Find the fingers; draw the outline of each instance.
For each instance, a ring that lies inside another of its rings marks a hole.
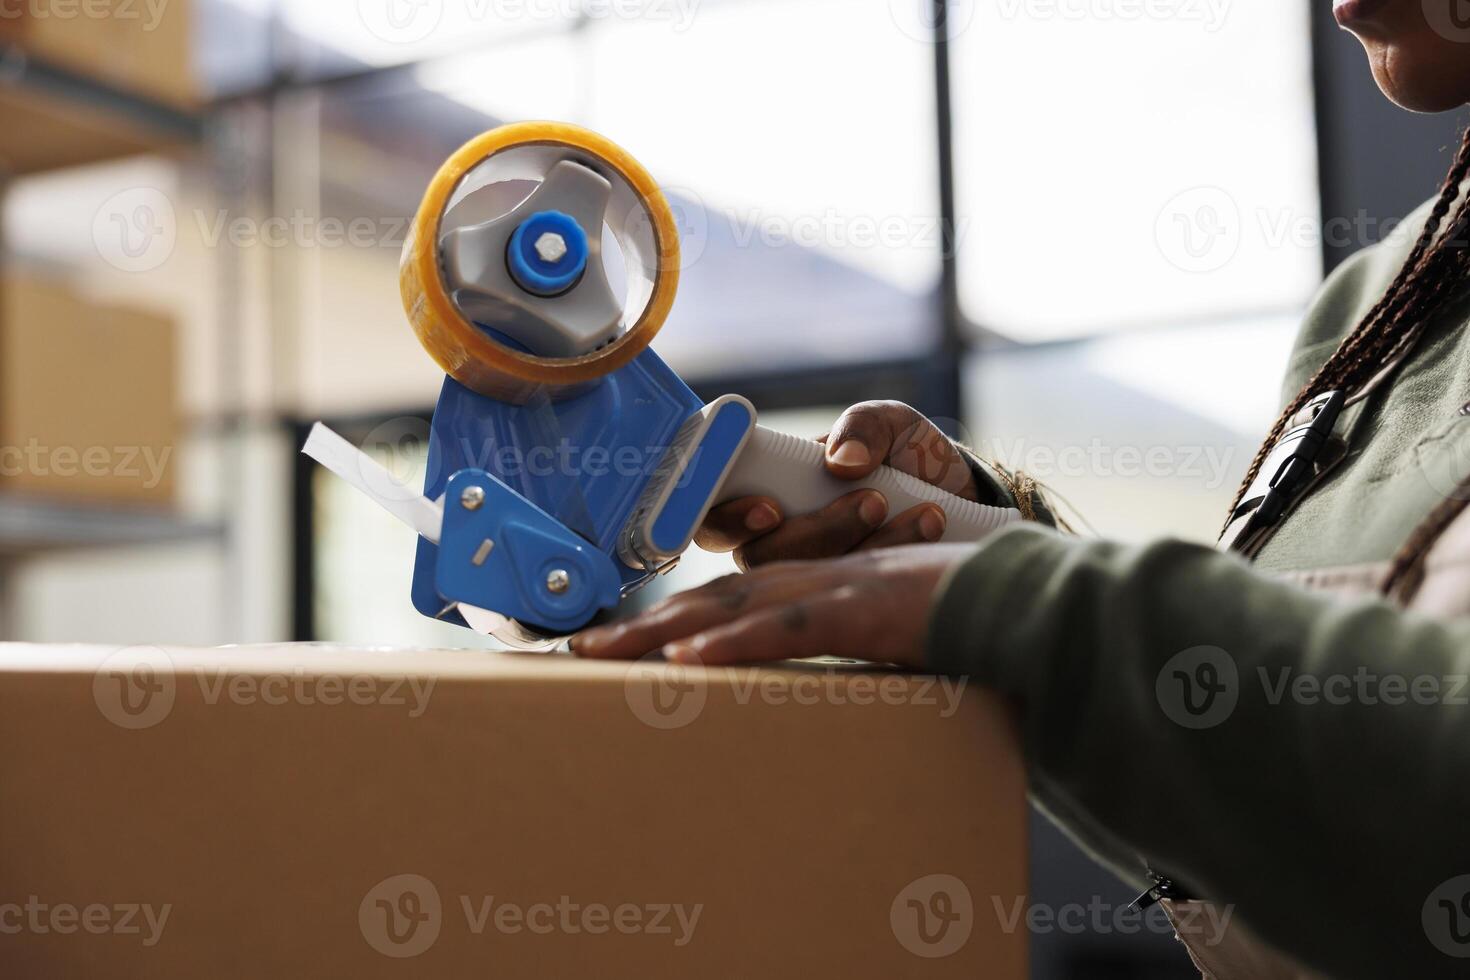
[[[600,659],[631,659],[659,649],[671,642],[688,637],[729,622],[773,603],[783,603],[815,591],[831,588],[840,584],[840,575],[831,564],[792,563],[771,567],[751,575],[729,575],[698,588],[666,599],[639,616],[624,623],[589,630],[573,638],[572,647],[577,656]]]
[[[771,533],[755,538],[734,551],[736,566],[745,571],[775,561],[806,560],[832,557],[845,554],[855,549],[886,521],[889,506],[882,494],[872,490],[861,490],[841,497],[819,511],[787,520]]]
[[[818,591],[773,604],[735,620],[698,632],[686,639],[673,640],[664,647],[665,657],[672,662],[713,665],[797,659],[818,656],[855,656],[870,660],[885,647],[883,636],[889,627],[883,621],[883,606],[870,588],[849,585],[830,590]]]
[[[776,527],[782,519],[779,507],[773,499],[765,497],[748,497],[731,501],[711,509],[695,536],[694,541],[703,550],[715,553],[728,553]]]
[[[866,539],[856,550],[864,551],[913,544],[938,542],[943,536],[947,523],[947,514],[936,504],[922,504],[903,513]]]

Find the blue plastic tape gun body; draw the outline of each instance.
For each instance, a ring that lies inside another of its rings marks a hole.
[[[620,600],[675,564],[713,504],[749,494],[771,495],[788,515],[810,512],[861,486],[882,490],[894,515],[923,501],[939,503],[949,516],[945,540],[973,540],[1016,518],[1016,511],[968,502],[885,466],[858,483],[839,481],[826,472],[820,445],[759,426],[753,405],[734,394],[704,404],[648,346],[672,307],[680,267],[677,234],[670,208],[652,178],[626,153],[595,133],[560,123],[520,123],[487,132],[454,154],[431,183],[405,246],[399,279],[406,313],[423,346],[447,374],[431,423],[427,474],[422,492],[404,489],[379,464],[321,425],[314,427],[304,451],[372,497],[419,533],[411,600],[421,613],[488,633],[519,649],[546,649],[616,607]],[[610,235],[625,275],[614,284],[604,250]]]

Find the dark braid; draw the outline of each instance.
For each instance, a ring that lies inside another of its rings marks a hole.
[[[1458,199],[1461,185],[1470,174],[1470,130],[1467,130],[1437,199],[1410,254],[1389,287],[1322,367],[1314,374],[1280,414],[1254,458],[1231,505],[1231,514],[1238,507],[1271,451],[1297,413],[1312,399],[1329,390],[1350,389],[1367,381],[1382,368],[1451,291],[1463,283],[1470,272],[1466,246],[1470,243],[1470,202],[1461,202],[1443,235],[1440,229]]]
[[[1423,556],[1470,503],[1470,479],[1460,484],[1452,494],[1437,505],[1393,557],[1387,574],[1381,586],[1381,592],[1387,596],[1394,596],[1405,584]]]

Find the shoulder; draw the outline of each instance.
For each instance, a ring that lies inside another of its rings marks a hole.
[[[1381,242],[1361,250],[1337,267],[1328,277],[1307,309],[1294,345],[1283,386],[1283,398],[1290,398],[1325,361],[1385,292],[1403,265],[1422,231],[1434,204],[1433,199],[1419,207],[1389,232]]]

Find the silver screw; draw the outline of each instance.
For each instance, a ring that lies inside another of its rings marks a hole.
[[[538,255],[544,262],[555,263],[561,260],[568,252],[567,244],[561,235],[553,232],[545,232],[535,242],[535,249]]]
[[[482,487],[474,485],[465,488],[461,495],[461,503],[464,509],[471,511],[479,509],[485,501],[485,492]]]
[[[547,589],[554,594],[564,594],[570,587],[570,577],[567,571],[560,569],[555,569],[549,573],[546,583]]]

